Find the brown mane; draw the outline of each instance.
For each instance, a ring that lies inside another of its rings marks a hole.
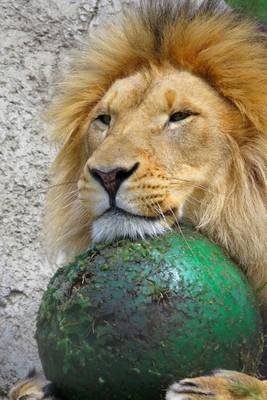
[[[233,153],[232,177],[224,191],[220,189],[220,185],[212,191],[218,195],[206,195],[199,212],[195,217],[195,224],[205,231],[208,236],[218,241],[249,270],[250,264],[257,268],[263,261],[267,262],[266,234],[267,150],[267,59],[266,34],[262,32],[256,22],[220,6],[218,1],[205,1],[200,8],[196,9],[192,1],[149,0],[142,2],[140,6],[125,12],[119,21],[108,24],[93,36],[77,60],[50,112],[50,118],[54,125],[54,140],[62,147],[52,167],[52,182],[54,186],[49,192],[47,214],[48,248],[54,255],[59,249],[72,256],[85,249],[89,242],[90,217],[77,200],[77,180],[86,161],[86,149],[83,138],[86,131],[90,111],[111,85],[116,80],[143,68],[168,62],[177,68],[189,71],[205,80],[240,111],[247,123],[247,131],[240,134],[242,141],[231,138],[229,144]],[[261,270],[258,280],[260,282],[263,275]]]

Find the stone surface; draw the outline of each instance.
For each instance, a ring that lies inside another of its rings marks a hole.
[[[117,13],[126,0],[1,0],[0,5],[1,24],[0,33],[0,181],[0,255],[0,388],[6,389],[19,378],[25,375],[32,366],[40,368],[34,335],[36,313],[42,293],[55,269],[45,264],[41,255],[42,251],[40,236],[44,197],[47,187],[47,169],[53,155],[46,136],[47,130],[40,118],[54,90],[54,83],[59,80],[60,73],[68,61],[72,49],[78,47],[89,31],[110,15]]]

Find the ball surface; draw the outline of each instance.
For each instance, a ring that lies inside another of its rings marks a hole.
[[[123,240],[116,243],[95,246],[73,263],[58,270],[52,279],[43,297],[39,311],[36,336],[41,360],[47,377],[55,383],[68,400],[114,399],[152,400],[163,398],[166,387],[176,379],[204,374],[215,368],[235,369],[255,373],[261,353],[261,323],[255,297],[244,276],[236,266],[223,252],[220,248],[192,229],[184,227],[181,234],[171,233],[165,236],[134,242]]]

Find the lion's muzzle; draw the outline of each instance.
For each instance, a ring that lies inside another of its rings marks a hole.
[[[111,169],[107,171],[103,171],[99,169],[93,168],[89,168],[89,172],[94,179],[98,181],[108,194],[109,197],[110,207],[116,207],[116,195],[119,188],[123,182],[127,179],[138,169],[139,163],[135,163],[132,168],[128,169],[128,170],[124,168],[118,167],[114,169]]]

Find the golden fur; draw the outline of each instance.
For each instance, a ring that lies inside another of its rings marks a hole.
[[[265,400],[267,391],[267,381],[260,381],[257,379],[244,374],[232,371],[219,371],[214,372],[213,376],[206,376],[193,379],[186,379],[172,385],[167,392],[166,400],[202,400],[205,398],[211,400]]]
[[[48,195],[46,222],[48,249],[52,258],[62,254],[66,257],[72,257],[87,248],[91,240],[113,239],[120,235],[133,237],[164,232],[175,224],[182,217],[190,221],[211,239],[221,244],[242,267],[266,304],[267,294],[267,228],[267,56],[266,35],[255,22],[217,5],[215,0],[207,0],[198,10],[191,1],[147,0],[135,9],[126,12],[119,21],[111,22],[94,35],[77,60],[49,114],[54,127],[53,138],[60,148],[51,170],[51,188]],[[265,399],[267,395],[266,383],[240,374],[223,372],[220,376],[191,379],[186,392],[180,392],[181,382],[169,390],[167,399],[200,399],[211,394],[213,399]],[[109,211],[111,198],[103,187],[95,170],[104,174],[119,170],[124,179],[116,195],[116,203],[120,210]],[[187,113],[186,117],[172,122],[174,113]]]
[[[142,183],[142,191],[157,202],[157,208],[169,225],[175,221],[168,213],[172,209],[177,219],[179,209],[183,206],[185,216],[190,220],[210,238],[220,243],[239,263],[247,273],[256,288],[260,288],[264,298],[267,292],[263,287],[267,281],[267,231],[266,227],[267,149],[267,67],[266,36],[255,23],[228,10],[223,10],[212,1],[207,1],[197,11],[188,0],[182,6],[172,1],[151,1],[143,2],[140,7],[125,13],[121,20],[107,25],[90,40],[82,55],[75,61],[74,66],[50,112],[50,118],[54,125],[54,139],[61,147],[51,171],[52,187],[49,193],[47,213],[48,248],[54,256],[59,250],[71,257],[88,247],[93,219],[97,216],[94,207],[94,202],[98,202],[101,195],[99,186],[90,175],[87,168],[103,166],[107,169],[119,166],[118,156],[124,169],[132,167],[133,161],[140,163],[140,167],[125,185],[133,191]],[[175,107],[195,107],[195,112],[201,114],[206,103],[210,107],[204,111],[208,117],[202,125],[194,118],[184,129],[192,143],[181,143],[182,151],[192,156],[188,158],[180,154],[176,166],[168,164],[167,157],[173,146],[166,141],[160,120],[150,125],[149,115],[163,115],[156,88],[153,99],[148,93],[157,85],[171,112],[172,96],[177,99]],[[95,143],[92,135],[102,130],[91,125],[101,107],[107,110],[114,95],[119,97],[116,112],[119,118],[104,142]],[[134,210],[138,215],[155,216],[152,205],[141,199]],[[167,81],[168,75],[172,75],[184,88],[183,94],[176,85],[171,91]],[[88,192],[85,201],[81,193],[85,190],[99,192],[92,201]],[[162,188],[165,179],[167,187],[173,179],[180,180],[180,185]],[[146,133],[158,135],[157,140],[145,139]],[[132,137],[131,141],[122,138],[130,128]],[[174,198],[167,200],[171,190],[175,191],[177,206]],[[161,182],[156,181],[155,174],[162,175]],[[163,79],[166,91],[159,87]],[[151,176],[143,176],[146,169]],[[81,201],[77,189],[78,180],[80,193]],[[176,196],[178,190],[183,199]],[[127,91],[127,99],[122,95]],[[194,137],[196,130],[199,138]]]
[[[23,379],[17,382],[11,389],[8,395],[9,400],[44,400],[42,399],[51,400],[58,400],[54,395],[54,385],[50,382],[45,379],[42,375],[38,373],[34,370],[31,370],[27,376]]]

